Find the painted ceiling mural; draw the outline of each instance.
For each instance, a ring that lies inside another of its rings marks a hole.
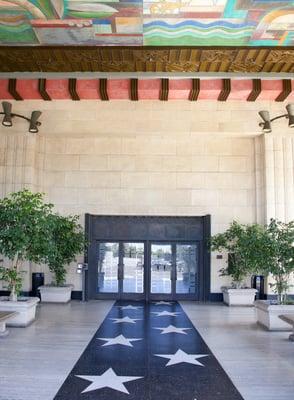
[[[126,45],[139,46],[143,45],[158,46],[282,46],[294,46],[294,1],[268,0],[0,0],[0,45],[101,45],[105,46]]]

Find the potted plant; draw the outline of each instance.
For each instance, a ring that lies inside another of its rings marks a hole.
[[[22,286],[22,281],[21,272],[23,272],[24,271],[19,271],[14,267],[10,268],[0,267],[0,280],[4,281],[7,285],[6,287],[10,293],[9,299],[12,301],[17,301],[17,297],[19,294],[21,290]]]
[[[1,267],[0,278],[8,284],[8,289],[10,293],[9,297],[5,296],[0,297],[0,311],[15,311],[19,313],[9,320],[9,325],[16,326],[26,326],[32,322],[35,318],[36,305],[40,299],[29,297],[24,298],[19,296],[22,286],[22,272],[24,262],[33,262],[37,263],[42,262],[47,251],[47,238],[49,233],[48,216],[51,212],[53,205],[44,203],[42,194],[38,193],[33,193],[25,189],[21,191],[13,193],[6,197],[0,200],[0,253],[5,259],[6,267]]]
[[[42,302],[58,302],[67,303],[71,298],[71,293],[74,286],[70,284],[66,284],[66,275],[67,271],[66,266],[75,260],[76,256],[81,253],[84,249],[85,244],[84,235],[82,228],[78,222],[78,216],[63,216],[56,214],[49,215],[50,227],[50,240],[48,237],[49,249],[46,259],[49,269],[54,274],[54,280],[50,284],[39,287]]]
[[[268,283],[277,297],[275,301],[267,300],[259,300],[255,302],[258,323],[270,330],[291,330],[291,326],[279,318],[279,315],[288,314],[294,314],[294,303],[287,297],[288,291],[291,286],[289,283],[291,274],[294,272],[294,221],[285,223],[272,219],[266,227],[262,243],[261,244],[264,256],[259,268],[261,272],[269,277],[273,282]]]
[[[227,267],[220,269],[220,276],[230,276],[232,280],[232,283],[230,287],[226,286],[222,287],[224,303],[230,306],[233,305],[252,306],[255,298],[256,290],[246,287],[246,280],[250,274],[254,271],[255,267],[258,262],[258,258],[253,250],[255,241],[260,235],[262,230],[261,226],[257,224],[247,225],[242,225],[235,221],[233,221],[228,229],[224,232],[216,235],[211,238],[210,246],[212,251],[224,252],[228,254],[228,258]]]

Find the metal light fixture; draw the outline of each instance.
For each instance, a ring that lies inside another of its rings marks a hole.
[[[42,113],[39,111],[33,111],[31,115],[29,130],[29,132],[33,133],[37,133],[38,131],[38,127],[41,123],[38,120],[40,116]]]
[[[272,131],[271,128],[271,123],[270,116],[268,111],[267,111],[264,110],[259,112],[260,117],[262,118],[264,122],[263,122],[258,125],[262,126],[262,128],[263,132],[268,133],[270,133]]]
[[[269,133],[272,131],[271,127],[271,123],[276,120],[281,118],[285,118],[289,120],[288,126],[291,128],[294,128],[294,103],[293,103],[286,105],[287,114],[283,114],[275,117],[271,119],[270,116],[269,112],[264,110],[259,112],[258,114],[259,114],[263,121],[259,123],[259,126],[261,126],[264,133]]]
[[[288,122],[289,127],[294,128],[294,104],[292,103],[293,104],[288,104],[286,107],[288,115],[289,123]]]
[[[8,102],[2,102],[3,113],[1,113],[5,115],[4,116],[2,121],[2,125],[5,126],[12,126],[12,118],[11,114],[12,104]]]
[[[42,125],[41,124],[38,120],[42,112],[38,111],[33,111],[31,114],[31,118],[28,118],[22,115],[14,113],[11,112],[12,108],[12,104],[4,101],[2,104],[3,112],[0,112],[0,115],[4,115],[2,122],[2,125],[6,127],[11,127],[12,125],[12,118],[17,117],[27,120],[29,123],[29,132],[33,133],[37,133],[38,131],[38,126]]]

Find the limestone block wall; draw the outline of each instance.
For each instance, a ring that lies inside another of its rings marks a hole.
[[[266,174],[265,157],[266,140],[261,137],[256,110],[263,108],[276,110],[277,106],[269,103],[255,104],[238,102],[220,103],[207,101],[197,103],[171,101],[167,103],[153,101],[136,103],[127,101],[106,102],[86,101],[81,102],[61,101],[48,102],[28,101],[14,104],[18,112],[29,113],[34,109],[43,110],[42,127],[37,135],[25,133],[27,127],[23,121],[17,121],[12,129],[0,128],[1,160],[1,196],[24,187],[45,192],[46,200],[54,203],[57,211],[67,214],[72,213],[80,215],[82,225],[85,213],[121,215],[212,215],[212,233],[223,231],[233,219],[246,223],[257,221],[262,223],[268,214],[266,207],[268,200],[267,190],[269,179]],[[218,276],[218,270],[224,266],[225,260],[218,260],[212,254],[211,291],[218,293],[227,280]],[[73,265],[68,275],[68,282],[74,283],[76,291],[81,289],[80,276],[76,275]],[[46,281],[50,283],[50,275],[45,266],[31,266],[31,271],[45,269]],[[25,283],[26,290],[30,288],[30,272]]]

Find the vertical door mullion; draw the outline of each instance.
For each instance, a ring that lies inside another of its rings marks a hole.
[[[203,242],[201,241],[202,242],[197,242],[197,289],[197,300],[203,301],[204,300],[204,287],[205,283],[204,278],[204,272],[203,268],[200,268],[200,263],[202,264],[204,263],[203,248]]]
[[[176,243],[172,243],[171,247],[172,249],[172,256],[171,275],[171,280],[172,278],[171,285],[171,293],[172,299],[176,299]]]
[[[150,243],[149,241],[146,241],[144,246],[144,286],[145,300],[148,301],[149,301],[151,289],[150,283],[151,279],[151,253],[149,249]]]
[[[123,277],[124,273],[123,266],[123,250],[124,250],[123,246],[123,242],[119,242],[119,246],[118,269],[118,275],[119,279],[118,286],[118,295],[120,299],[121,299],[123,292]]]

